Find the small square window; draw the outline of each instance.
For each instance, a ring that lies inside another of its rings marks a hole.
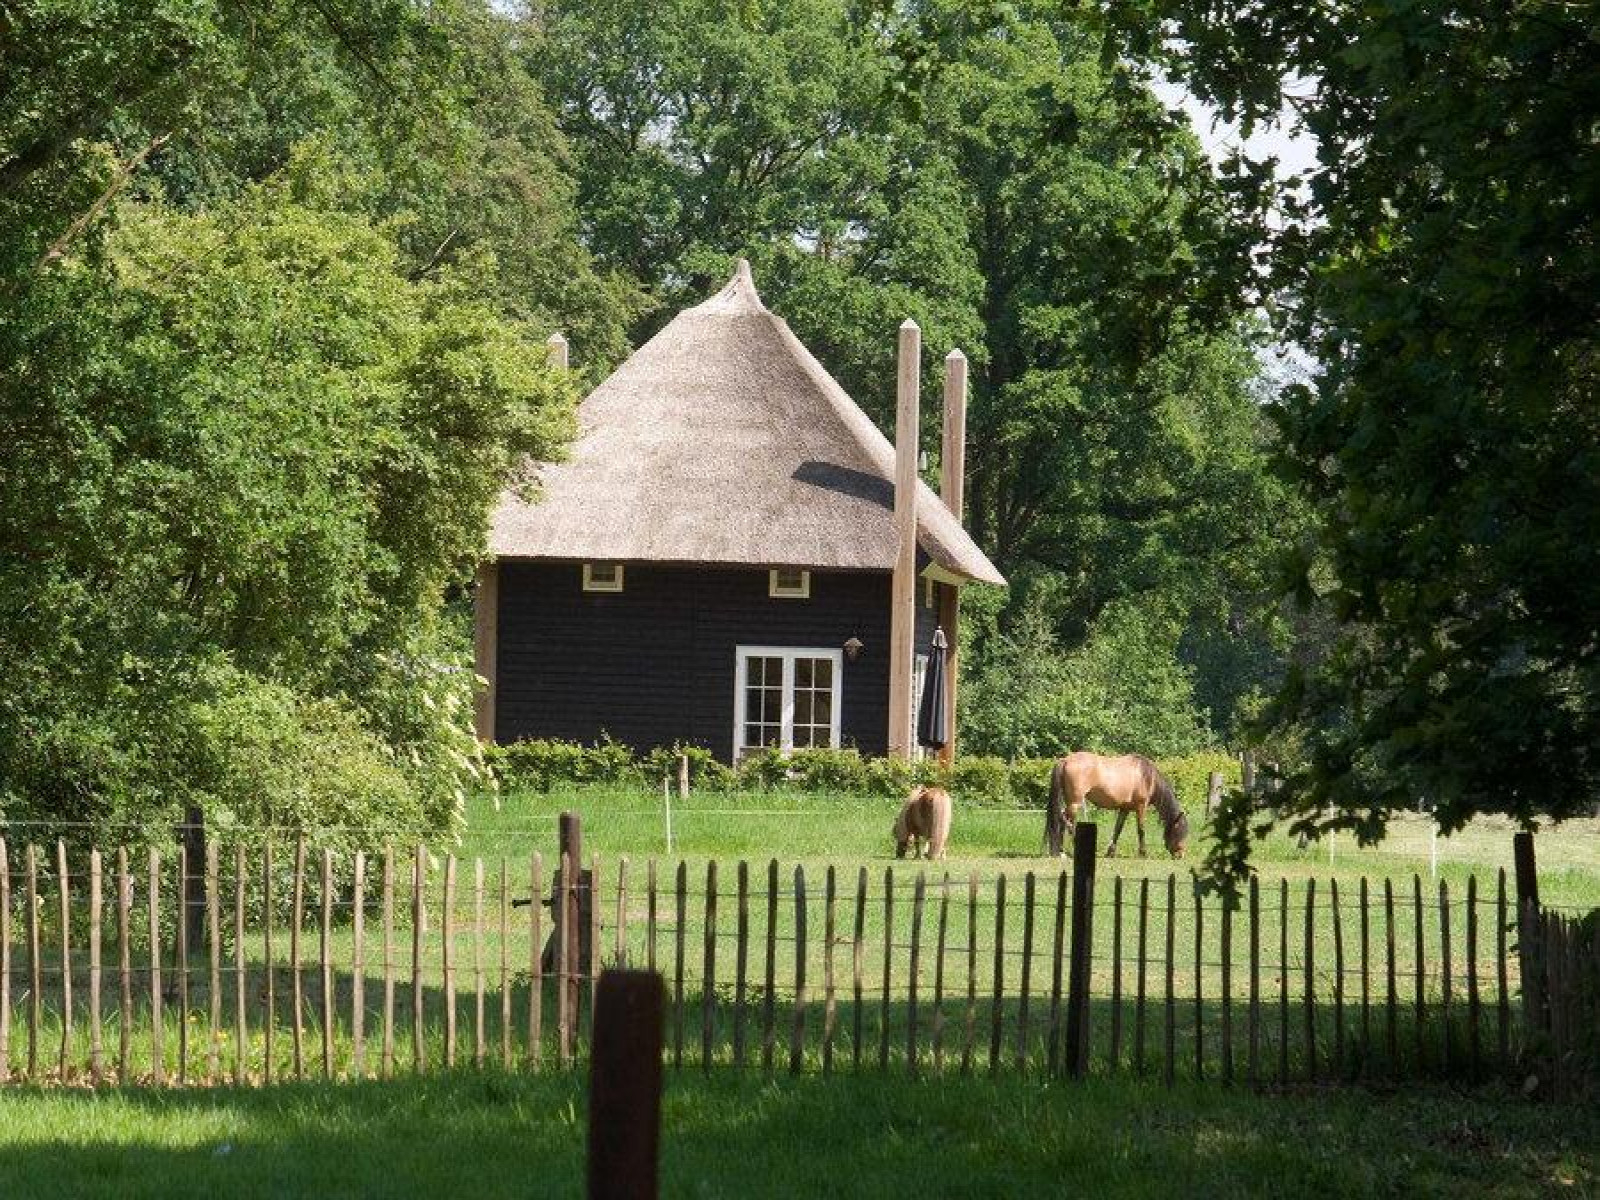
[[[585,592],[622,592],[624,585],[624,569],[621,563],[585,563],[583,567],[582,586]]]
[[[810,572],[802,569],[778,568],[769,571],[769,596],[775,598],[810,598]]]

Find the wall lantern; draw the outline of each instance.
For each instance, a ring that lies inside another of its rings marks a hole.
[[[865,645],[857,638],[852,636],[843,644],[843,649],[848,659],[853,661],[857,659]]]

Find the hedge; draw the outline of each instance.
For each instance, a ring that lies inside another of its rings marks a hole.
[[[680,756],[688,755],[691,787],[714,792],[753,791],[819,792],[882,797],[902,797],[916,782],[945,785],[961,803],[1000,807],[1043,807],[1047,801],[1051,758],[1008,760],[986,756],[961,756],[948,771],[932,760],[914,762],[861,756],[857,751],[809,749],[747,757],[736,769],[719,762],[705,747],[682,745],[658,748],[639,756],[609,737],[592,746],[550,739],[525,740],[489,750],[491,763],[508,789],[547,793],[577,787],[659,790],[663,778],[676,782]],[[1210,773],[1221,772],[1228,787],[1240,783],[1239,761],[1224,752],[1203,752],[1158,761],[1186,810],[1202,812]]]

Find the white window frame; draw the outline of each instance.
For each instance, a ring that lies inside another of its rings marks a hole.
[[[811,571],[800,569],[801,582],[798,589],[782,587],[779,582],[780,569],[769,569],[769,597],[783,599],[809,599],[811,592]]]
[[[843,651],[835,648],[783,647],[740,644],[736,646],[735,689],[732,740],[734,762],[738,762],[747,751],[769,749],[744,745],[746,692],[749,660],[758,656],[782,659],[780,735],[779,750],[786,754],[793,752],[795,663],[798,658],[828,659],[831,663],[833,683],[829,729],[832,748],[840,748],[843,681]]]
[[[624,590],[625,572],[625,564],[604,562],[600,563],[584,562],[582,569],[582,591],[589,592],[619,593]],[[614,567],[616,572],[615,580],[597,580],[593,573],[595,567]]]

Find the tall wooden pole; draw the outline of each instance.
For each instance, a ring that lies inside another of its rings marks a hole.
[[[964,467],[968,364],[963,352],[954,348],[946,358],[943,434],[941,461],[941,497],[946,507],[961,523],[964,503]],[[958,668],[961,638],[959,632],[960,592],[956,584],[940,584],[939,622],[945,633],[948,643],[945,683],[949,739],[940,753],[941,762],[947,767],[954,761],[957,731],[956,714]]]
[[[917,463],[919,451],[920,330],[914,321],[907,319],[899,328],[894,522],[899,548],[893,574],[891,610],[888,755],[909,760],[914,750],[914,714],[910,711],[915,622],[917,526]]]

